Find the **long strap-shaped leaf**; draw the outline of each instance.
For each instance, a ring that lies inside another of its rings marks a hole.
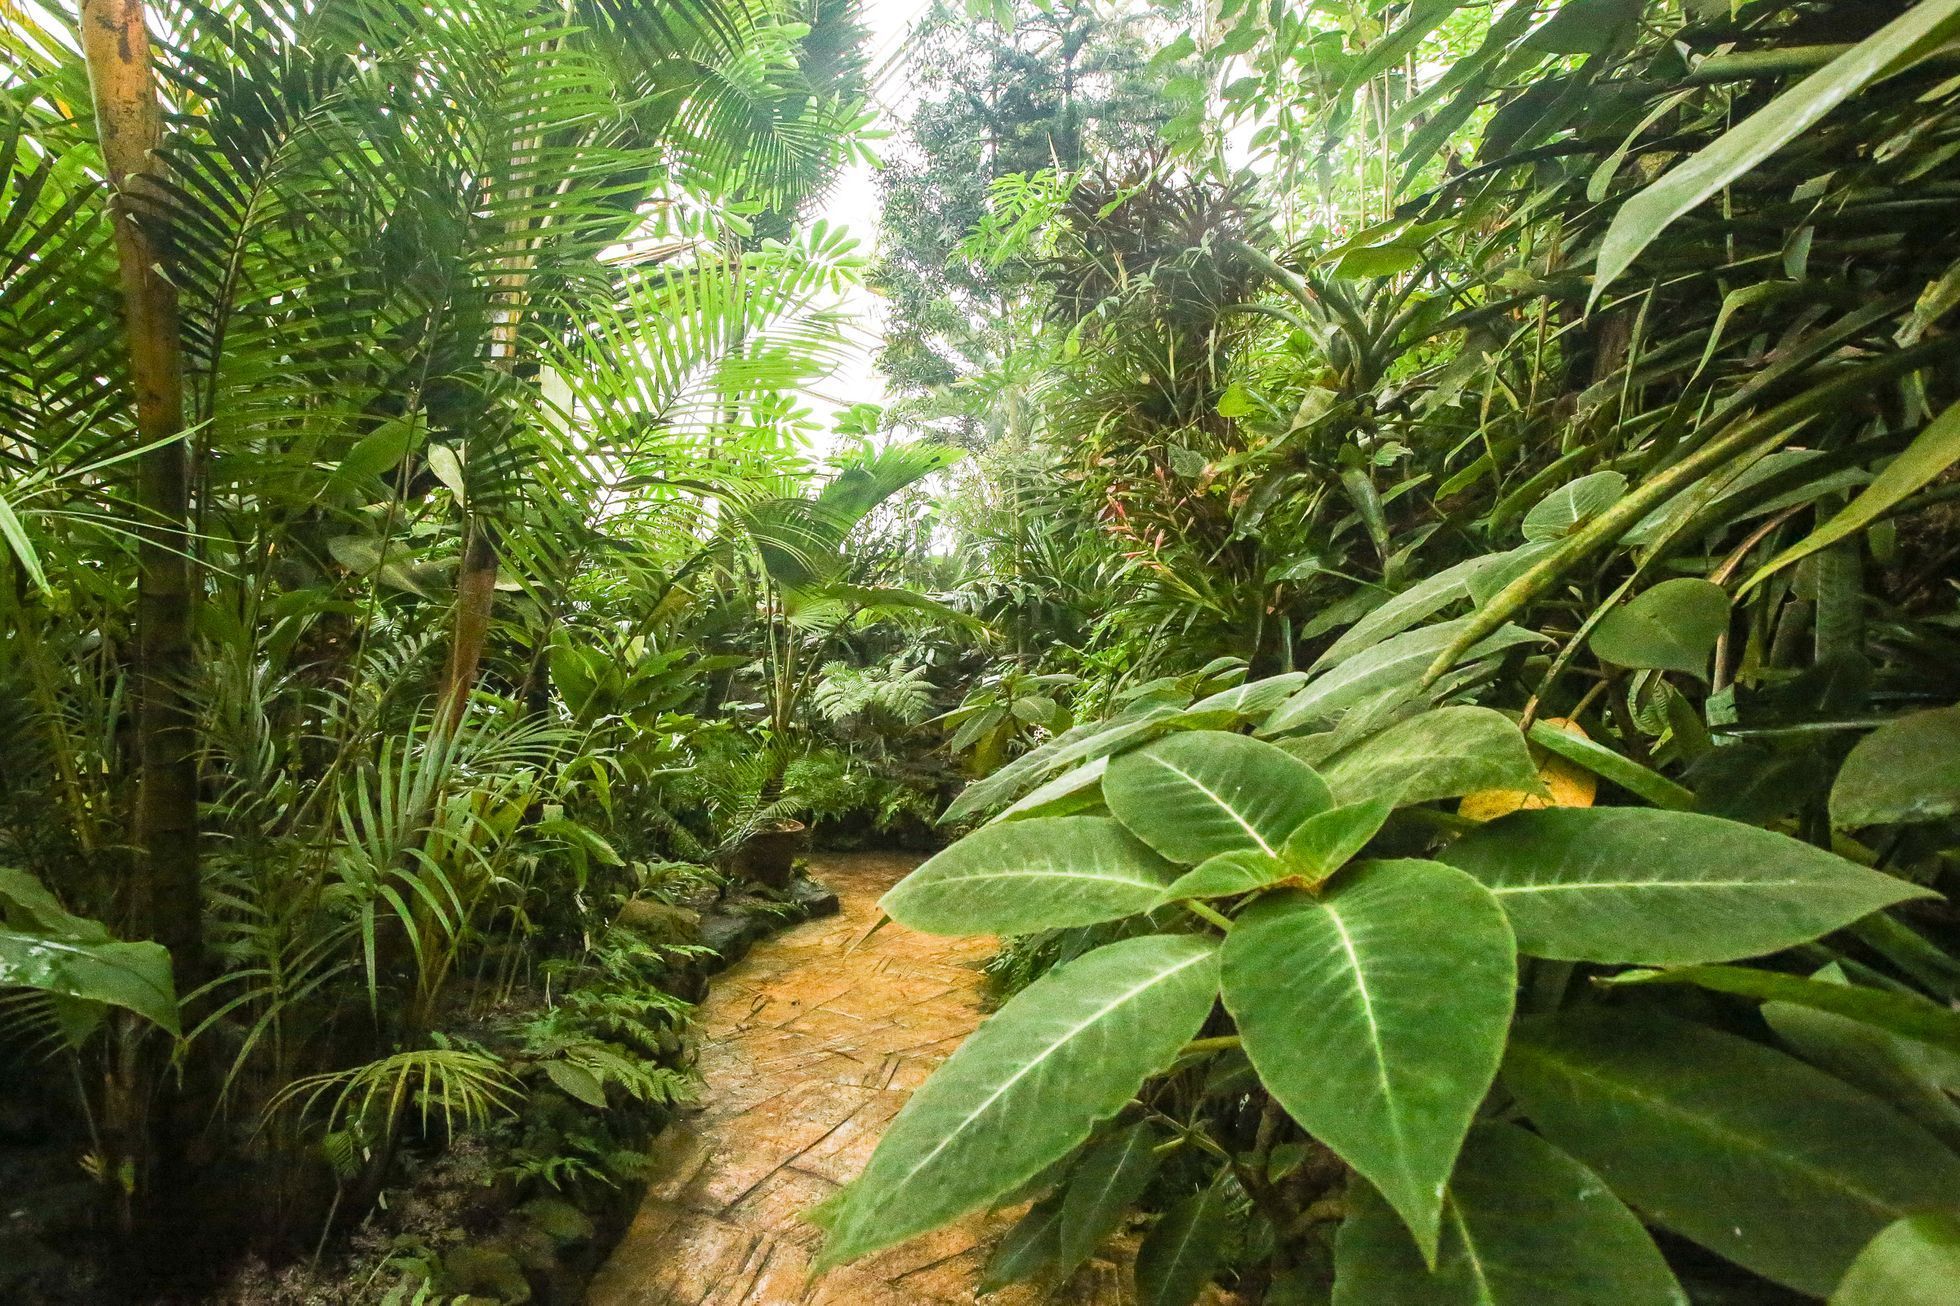
[[[1131,1099],[1146,1077],[1167,1065],[1210,1014],[1216,993],[1216,943],[1198,935],[1158,935],[1111,944],[1057,969],[1022,992],[985,1023],[919,1090],[888,1129],[862,1175],[826,1207],[822,1217],[831,1229],[817,1268],[836,1265],[924,1232],[1020,1187],[1083,1141],[1095,1125]]]
[[[1591,300],[1596,302],[1607,287],[1673,222],[1752,169],[1874,81],[1897,71],[1960,27],[1960,0],[1925,0],[1796,85],[1621,206],[1601,245]]]

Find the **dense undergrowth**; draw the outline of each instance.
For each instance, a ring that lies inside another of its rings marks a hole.
[[[0,1166],[21,1200],[0,1233],[9,1296],[565,1297],[623,1212],[647,1141],[688,1092],[687,1014],[730,908],[788,918],[798,843],[957,842],[887,900],[903,925],[1001,935],[999,1012],[914,1100],[859,1181],[817,1216],[843,1261],[985,1204],[1032,1202],[987,1275],[1056,1283],[1117,1232],[1137,1233],[1141,1299],[1375,1303],[1936,1302],[1960,1274],[1959,609],[1959,4],[1952,0],[1336,0],[932,5],[909,42],[875,261],[814,216],[839,170],[867,153],[874,81],[848,0],[223,2],[0,6],[0,717]],[[838,296],[860,278],[882,296],[889,403],[815,415],[848,338]]]

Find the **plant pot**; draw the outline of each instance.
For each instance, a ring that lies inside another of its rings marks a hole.
[[[734,869],[743,876],[767,887],[778,889],[786,888],[791,881],[796,857],[805,849],[808,829],[801,821],[787,821],[757,833],[742,845],[733,858]]]

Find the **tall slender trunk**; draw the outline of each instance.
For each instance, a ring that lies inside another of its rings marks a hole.
[[[189,558],[189,469],[184,441],[184,395],[179,313],[175,290],[162,274],[159,229],[139,221],[135,207],[155,184],[161,119],[142,0],[81,0],[80,30],[109,187],[138,432],[145,449],[136,463],[135,491],[138,576],[133,684],[136,715],[137,787],[134,832],[138,855],[128,888],[128,919],[134,930],[166,946],[173,960],[179,993],[193,989],[204,975],[198,848],[198,789],[195,714],[191,703],[193,586]],[[104,1090],[101,1132],[108,1166],[136,1178],[119,1192],[118,1219],[126,1231],[145,1235],[122,1242],[124,1271],[148,1283],[167,1283],[196,1241],[185,1236],[196,1219],[189,1201],[190,1142],[205,1111],[169,1069],[167,1049],[151,1029],[130,1019],[116,1021]]]
[[[138,786],[135,822],[140,859],[129,902],[134,924],[171,951],[182,989],[202,971],[202,918],[199,889],[195,715],[187,693],[193,668],[191,575],[188,555],[189,469],[184,441],[184,398],[177,292],[160,271],[163,253],[155,226],[138,221],[131,202],[154,185],[161,121],[142,0],[82,0],[80,26],[104,161],[107,166],[139,437],[148,448],[137,462],[136,489],[138,554],[137,643],[134,673],[137,720]]]

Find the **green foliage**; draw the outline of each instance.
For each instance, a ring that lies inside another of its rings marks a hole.
[[[862,1255],[1039,1181],[1052,1189],[991,1267],[994,1279],[1071,1265],[1082,1248],[1070,1225],[1116,1184],[1141,1118],[1175,1125],[1207,1180],[1160,1218],[1139,1259],[1139,1280],[1165,1300],[1189,1301],[1216,1269],[1234,1184],[1275,1252],[1320,1238],[1337,1300],[1485,1301],[1688,1300],[1642,1219],[1801,1290],[1827,1294],[1865,1244],[1905,1212],[1960,1200],[1960,1158],[1894,1107],[1759,1041],[1710,1025],[1693,1003],[1660,998],[1689,984],[1828,1016],[1877,1037],[1946,1051],[1954,1033],[1937,1003],[1708,961],[1784,953],[1926,892],[1776,832],[1702,815],[1636,807],[1523,811],[1483,826],[1442,820],[1426,803],[1462,790],[1462,776],[1531,781],[1517,728],[1495,712],[1444,705],[1368,729],[1334,754],[1388,766],[1390,798],[1328,811],[1327,785],[1286,749],[1222,729],[1121,738],[1099,786],[1112,814],[1035,818],[984,825],[904,881],[885,901],[895,919],[943,931],[1010,932],[1131,915],[1125,941],[1098,939],[1016,995],[927,1083],[886,1134],[863,1175],[822,1211],[830,1263]],[[1264,1114],[1254,1137],[1236,1131],[1205,1088],[1237,1059]],[[1567,982],[1577,961],[1612,983],[1613,1002]],[[1046,773],[1032,764],[988,795],[999,806]],[[1149,836],[1167,860],[1193,868],[1169,888]],[[1535,1134],[1499,1120],[1513,1096]]]

